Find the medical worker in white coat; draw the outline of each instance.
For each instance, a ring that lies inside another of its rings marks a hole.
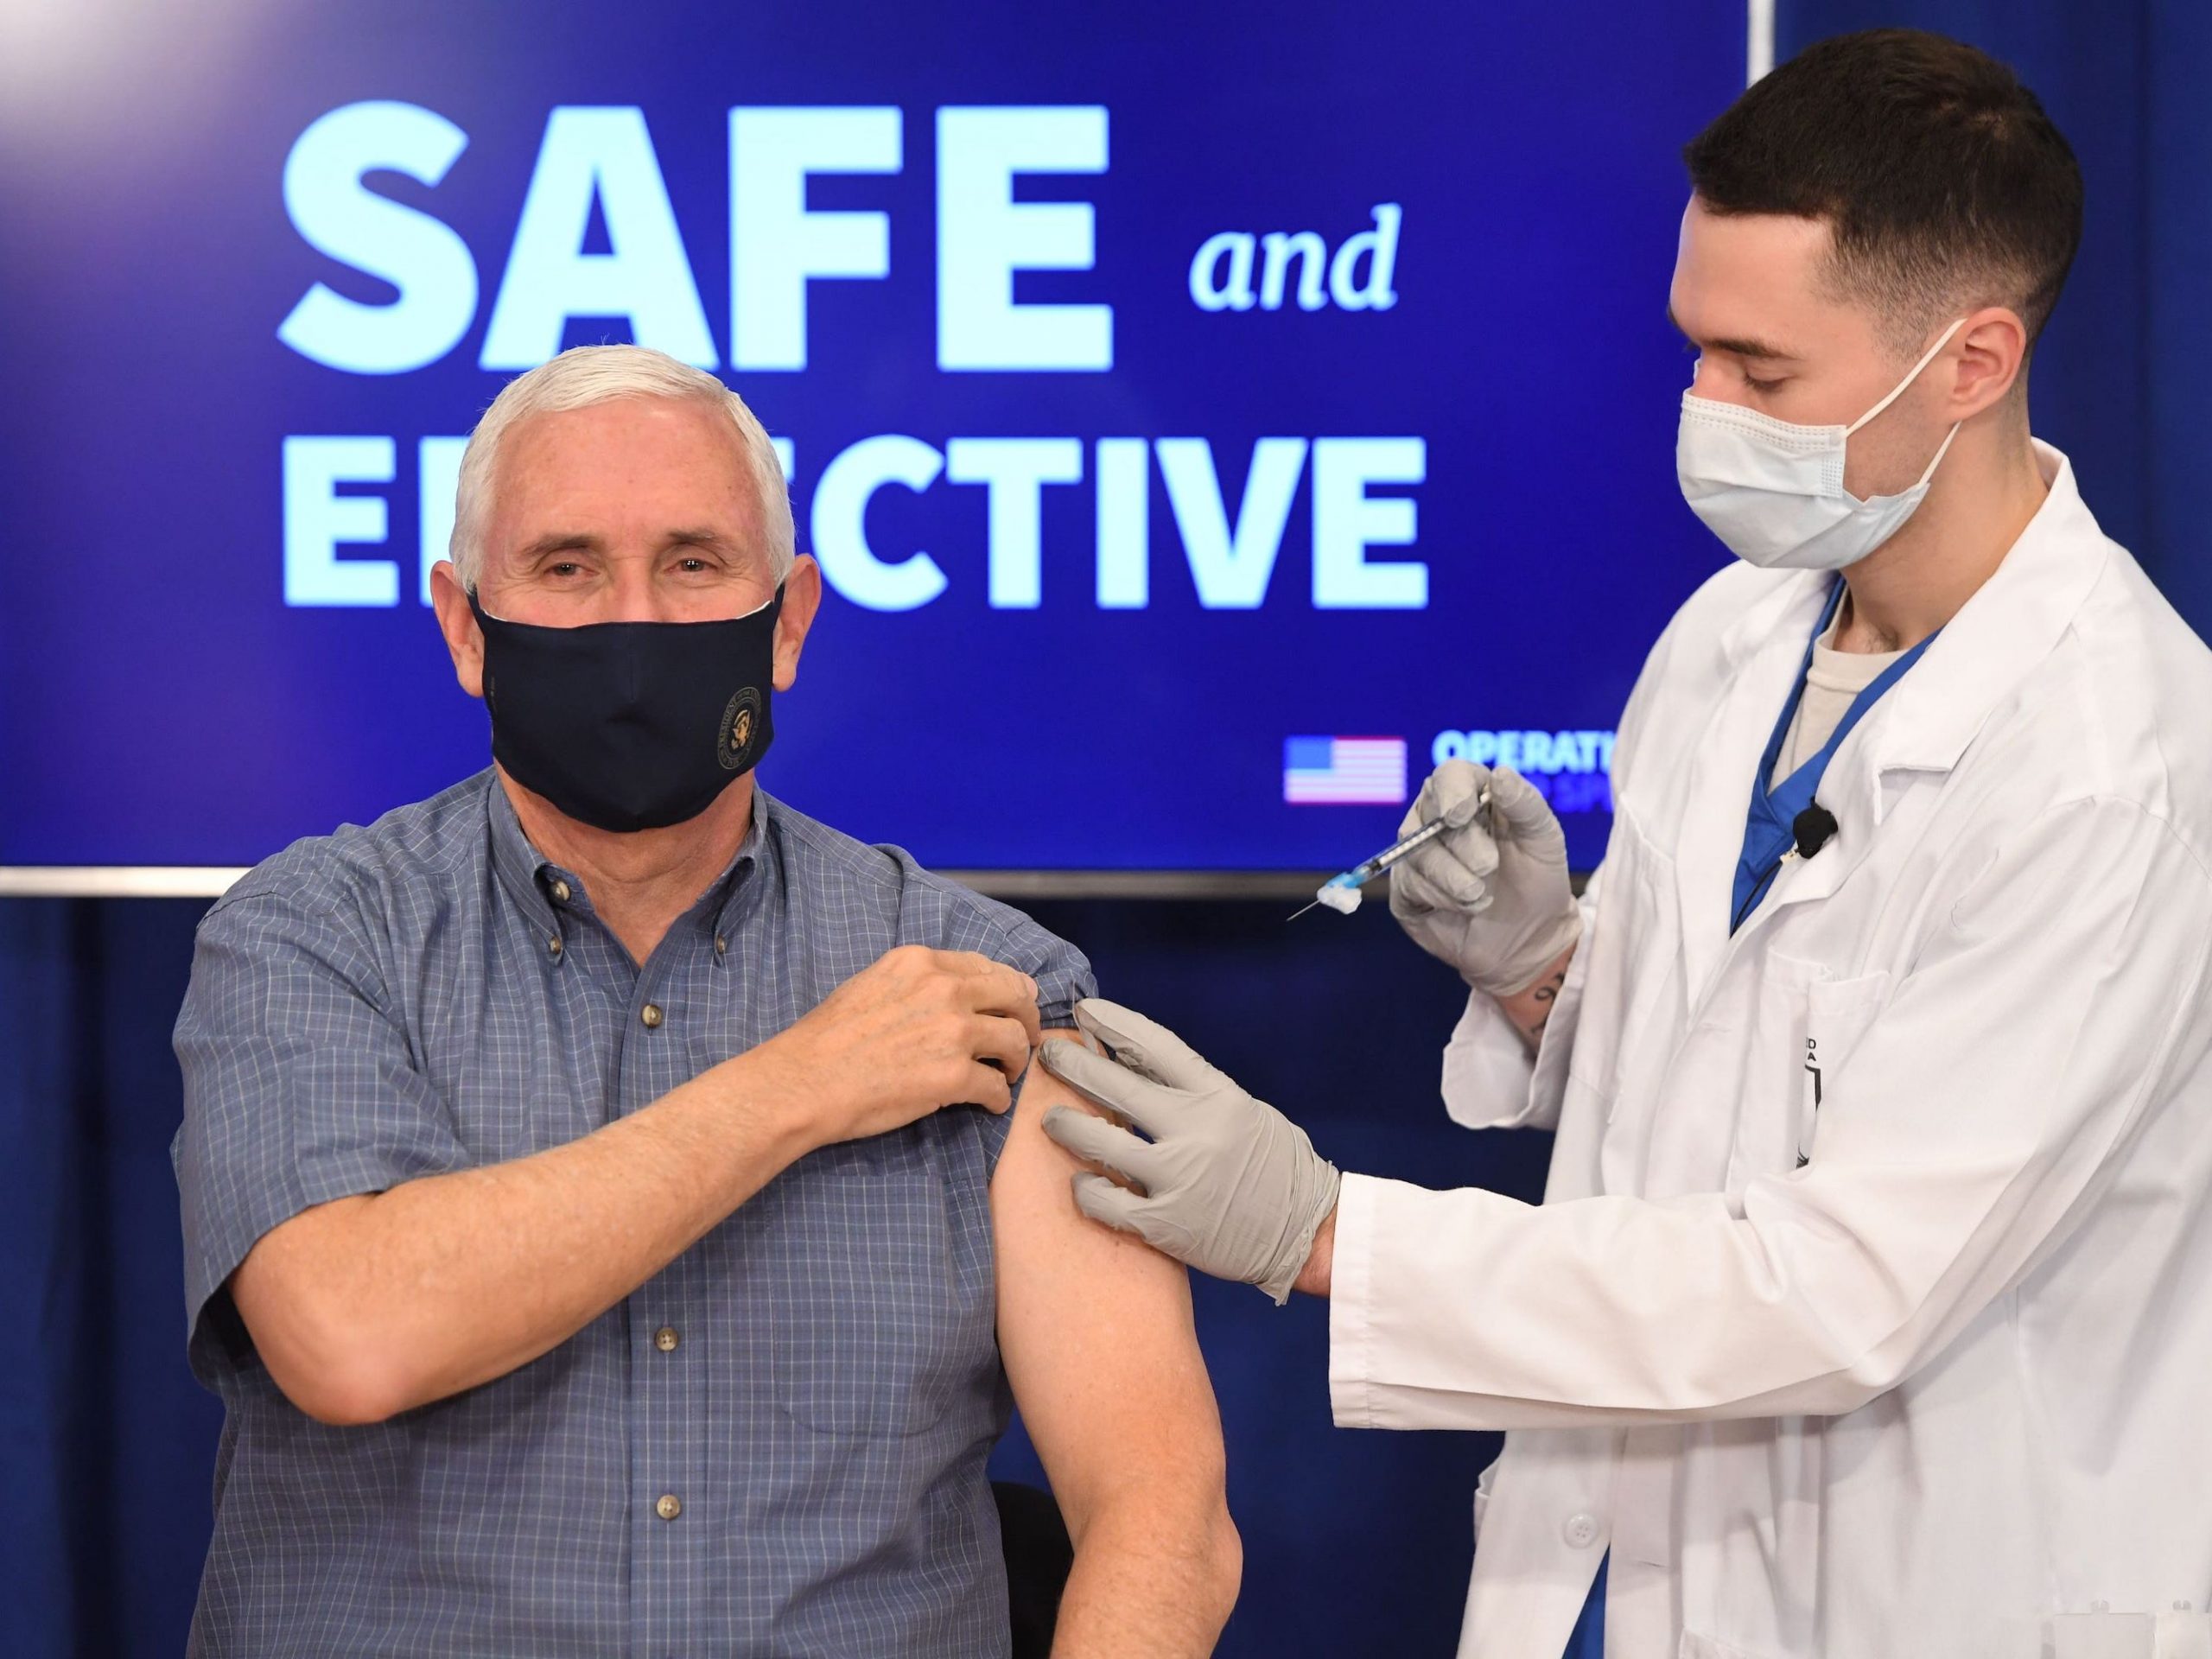
[[[1462,1656],[1557,1659],[1570,1641],[1622,1659],[2115,1659],[2212,1655],[2212,657],[2091,516],[2065,456],[2029,436],[2025,370],[2078,238],[2082,184],[2066,143],[2005,67],[1955,41],[1891,30],[1816,45],[1753,87],[1695,142],[1670,311],[1698,355],[1677,456],[1688,503],[1739,558],[1689,599],[1654,647],[1619,726],[1611,843],[1578,907],[1558,825],[1535,789],[1510,772],[1449,764],[1430,779],[1408,822],[1443,811],[1458,825],[1395,884],[1393,909],[1473,990],[1444,1059],[1445,1102],[1459,1123],[1557,1128],[1544,1204],[1337,1173],[1294,1127],[1146,1018],[1106,1002],[1077,1010],[1104,1055],[1056,1044],[1045,1063],[1137,1130],[1064,1108],[1046,1127],[1107,1171],[1076,1178],[1084,1211],[1218,1275],[1332,1296],[1329,1386],[1343,1426],[1510,1430],[1481,1487]]]

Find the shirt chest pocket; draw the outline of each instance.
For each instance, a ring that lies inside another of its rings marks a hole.
[[[1891,977],[1886,971],[1834,979],[1821,964],[1774,954],[1764,963],[1743,1045],[1738,1119],[1725,1186],[1733,1195],[1751,1179],[1803,1167],[1816,1155],[1821,1121],[1836,1087],[1837,1075],[1887,1000]]]
[[[997,1361],[987,1198],[951,1189],[942,1169],[889,1146],[863,1142],[823,1149],[787,1173],[775,1214],[752,1243],[756,1256],[751,1280],[760,1328],[769,1341],[766,1370],[775,1405],[784,1414],[813,1429],[842,1434],[902,1436],[929,1429],[969,1391],[988,1387]]]

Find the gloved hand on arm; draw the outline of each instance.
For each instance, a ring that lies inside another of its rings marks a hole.
[[[1306,1135],[1276,1109],[1250,1096],[1165,1027],[1116,1003],[1092,997],[1076,1005],[1076,1023],[1106,1054],[1073,1042],[1046,1042],[1039,1055],[1046,1068],[1076,1090],[1134,1123],[1148,1139],[1078,1109],[1056,1105],[1041,1120],[1046,1133],[1070,1152],[1141,1186],[1135,1192],[1090,1170],[1073,1177],[1075,1200],[1084,1214],[1217,1277],[1255,1284],[1282,1305],[1308,1259],[1317,1230],[1335,1209],[1339,1183],[1338,1170],[1315,1153]]]
[[[1570,887],[1564,832],[1541,793],[1510,768],[1487,769],[1458,759],[1440,764],[1424,785],[1401,826],[1402,836],[1441,815],[1452,827],[1402,861],[1391,872],[1389,901],[1393,914],[1417,944],[1457,969],[1471,986],[1502,1001],[1527,990],[1580,938],[1580,916]],[[1486,810],[1478,805],[1484,787],[1491,793]]]

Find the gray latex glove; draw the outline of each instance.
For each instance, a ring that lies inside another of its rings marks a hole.
[[[1337,1205],[1339,1173],[1315,1154],[1306,1135],[1276,1109],[1250,1096],[1164,1027],[1118,1004],[1092,997],[1076,1005],[1077,1025],[1111,1058],[1071,1041],[1047,1041],[1039,1052],[1045,1067],[1075,1090],[1133,1122],[1148,1140],[1077,1109],[1055,1105],[1042,1118],[1044,1131],[1067,1150],[1141,1185],[1139,1194],[1087,1170],[1072,1178],[1076,1202],[1084,1213],[1103,1224],[1137,1235],[1156,1249],[1217,1277],[1255,1284],[1282,1305],[1309,1255],[1317,1230]]]
[[[1470,985],[1495,997],[1509,997],[1529,988],[1560,955],[1578,942],[1581,919],[1569,885],[1564,832],[1542,795],[1510,768],[1485,769],[1464,760],[1445,760],[1428,778],[1401,825],[1402,836],[1440,815],[1454,826],[1398,863],[1391,872],[1389,901],[1394,917],[1421,947],[1456,969]],[[1484,787],[1491,793],[1487,810],[1477,807]]]

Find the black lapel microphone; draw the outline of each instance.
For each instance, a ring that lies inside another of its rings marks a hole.
[[[1834,815],[1815,801],[1795,817],[1791,825],[1797,856],[1809,860],[1819,852],[1836,833],[1839,825]]]
[[[1791,823],[1794,847],[1764,871],[1741,907],[1731,920],[1731,934],[1739,928],[1783,865],[1792,856],[1809,861],[1836,835],[1839,826],[1834,816],[1815,801],[1796,815]]]

